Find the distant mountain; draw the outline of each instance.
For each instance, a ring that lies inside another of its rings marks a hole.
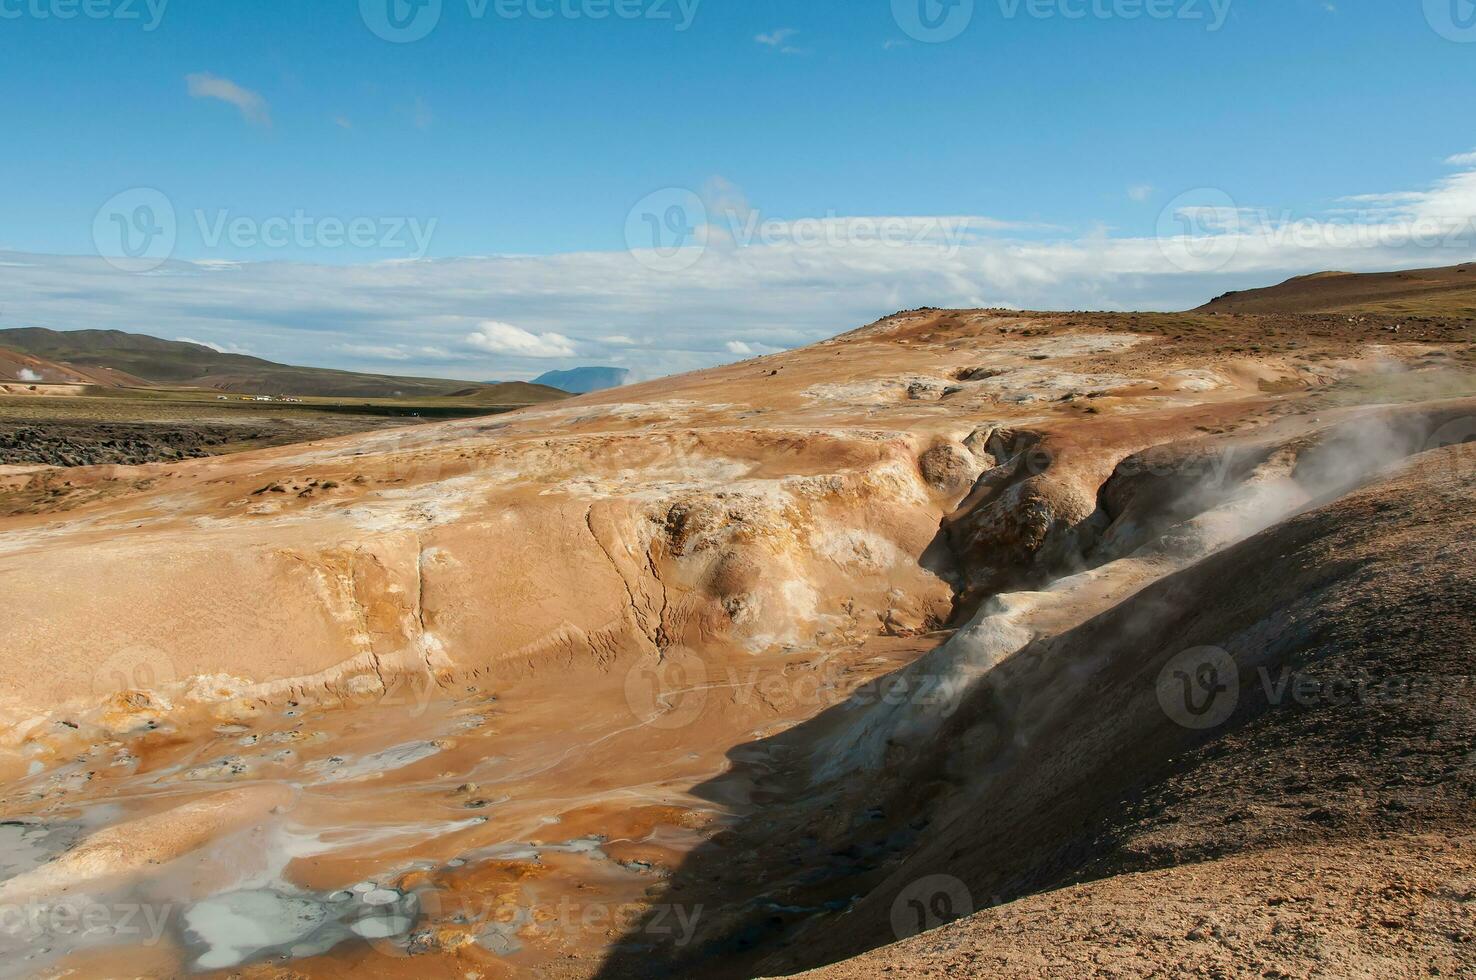
[[[567,392],[579,394],[621,387],[630,382],[632,372],[627,369],[615,367],[597,367],[591,366],[562,371],[553,371],[545,373],[534,380],[534,384],[545,385]]]
[[[524,383],[486,384],[467,381],[371,374],[286,365],[246,355],[219,352],[203,345],[111,330],[56,331],[42,328],[0,329],[0,348],[48,361],[78,377],[48,377],[46,371],[27,367],[27,378],[40,373],[44,380],[71,380],[127,386],[142,382],[157,385],[207,388],[230,393],[358,398],[385,397],[425,398],[466,397],[479,405],[536,403],[566,397],[566,391]],[[0,358],[0,367],[13,360],[16,375],[25,365],[13,358]]]
[[[1377,273],[1324,272],[1292,278],[1278,285],[1223,294],[1193,312],[1204,313],[1309,313],[1350,312],[1469,317],[1476,316],[1476,262],[1456,266]]]
[[[535,383],[515,381],[475,385],[452,392],[450,396],[464,401],[473,406],[492,406],[512,404],[530,404],[556,400],[569,397],[570,392]]]

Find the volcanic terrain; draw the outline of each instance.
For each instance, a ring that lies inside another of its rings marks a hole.
[[[813,976],[1450,976],[1476,971],[1476,626],[1476,327],[1449,271],[1363,310],[1356,304],[1384,287],[1339,275],[1347,302],[1298,286],[1176,314],[913,309],[804,349],[505,414],[149,466],[34,467],[0,476],[0,765],[0,974],[22,976],[463,977]]]

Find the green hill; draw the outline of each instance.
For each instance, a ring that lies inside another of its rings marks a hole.
[[[1194,311],[1204,313],[1382,313],[1398,315],[1476,317],[1476,262],[1456,266],[1363,274],[1325,272],[1296,277],[1276,286],[1226,293]]]
[[[286,365],[247,355],[224,353],[198,344],[112,330],[57,331],[43,328],[0,329],[0,347],[80,368],[114,370],[157,385],[199,387],[230,393],[358,398],[396,398],[419,399],[463,396],[479,405],[536,403],[568,397],[566,392],[544,386],[521,383],[488,384],[468,381],[385,375]]]

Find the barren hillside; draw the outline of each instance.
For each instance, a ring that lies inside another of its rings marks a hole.
[[[1293,278],[1277,286],[1228,293],[1199,308],[1198,312],[1239,313],[1325,313],[1345,311],[1391,314],[1407,313],[1417,316],[1446,315],[1468,318],[1476,317],[1476,262],[1456,266],[1392,272],[1359,274],[1326,272]]]

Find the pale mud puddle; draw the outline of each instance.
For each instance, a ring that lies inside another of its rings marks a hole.
[[[0,759],[0,976],[395,975],[478,977],[593,974],[616,943],[671,943],[694,933],[701,911],[666,893],[666,882],[688,853],[756,809],[740,785],[717,800],[699,800],[687,790],[731,770],[728,751],[806,719],[845,697],[844,688],[890,672],[937,641],[879,640],[845,653],[748,660],[698,683],[656,693],[631,684],[626,672],[443,691],[427,680],[367,703],[326,705],[229,702],[161,715],[145,711],[133,731],[120,735],[57,720]],[[178,828],[177,813],[209,810],[209,829]],[[70,861],[82,870],[64,882],[44,877]],[[99,830],[120,840],[102,849],[85,844]]]

